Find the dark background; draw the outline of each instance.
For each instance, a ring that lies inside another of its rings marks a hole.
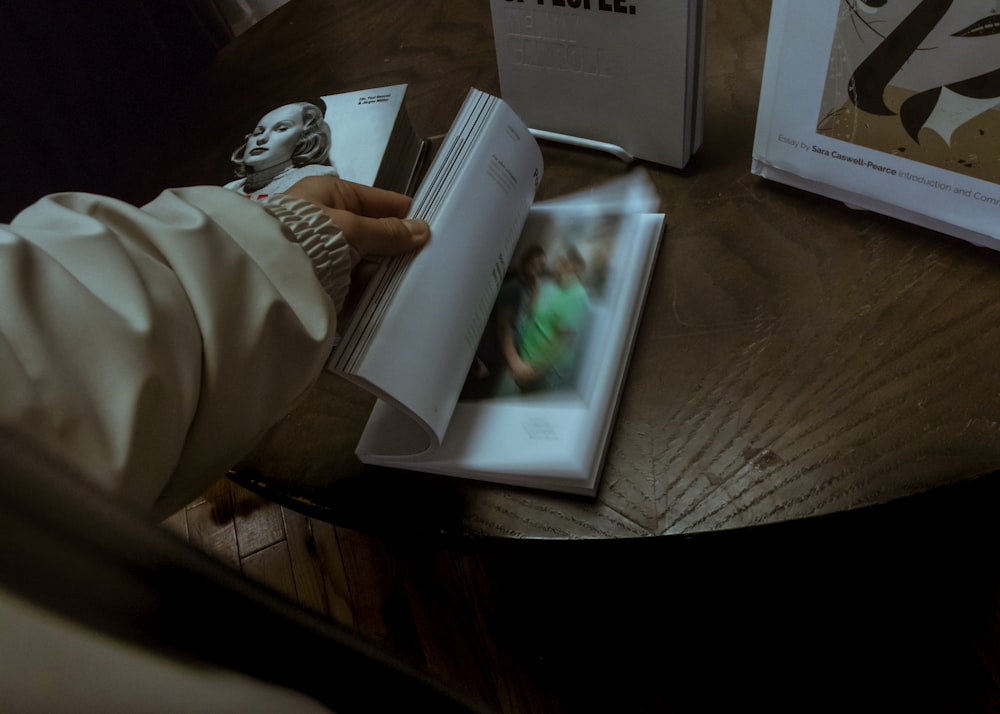
[[[96,3],[67,0],[10,0],[0,5],[0,95],[3,99],[0,150],[6,173],[0,206],[0,221],[8,222],[18,210],[46,193],[69,190],[103,193],[135,202],[147,200],[158,192],[156,166],[142,160],[155,144],[157,132],[166,131],[163,118],[170,114],[172,95],[191,75],[209,63],[219,47],[229,40],[229,30],[211,0],[102,0]]]

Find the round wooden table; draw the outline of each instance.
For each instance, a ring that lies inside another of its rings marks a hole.
[[[770,4],[745,0],[708,4],[704,145],[684,171],[647,165],[663,200],[668,222],[597,498],[578,498],[361,466],[352,453],[372,400],[332,374],[324,374],[305,402],[272,429],[232,475],[239,482],[311,515],[357,528],[468,536],[545,539],[606,539],[709,532],[793,520],[880,504],[1000,470],[1000,300],[1000,254],[947,236],[763,180],[749,171]],[[341,3],[295,0],[223,49],[212,68],[184,99],[177,133],[163,144],[180,152],[172,180],[178,183],[225,181],[230,127],[254,120],[262,102],[408,82],[408,111],[421,136],[443,135],[470,86],[499,93],[488,2]],[[538,198],[553,197],[618,175],[632,168],[609,156],[545,143],[546,174]],[[207,101],[225,112],[198,111]]]

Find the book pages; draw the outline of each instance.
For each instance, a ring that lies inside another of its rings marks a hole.
[[[414,199],[411,215],[429,221],[432,241],[418,253],[395,258],[384,262],[334,353],[330,368],[370,389],[412,415],[433,442],[442,440],[493,300],[542,175],[541,152],[527,128],[503,102],[478,90],[471,90]]]
[[[520,236],[509,273],[495,302],[492,319],[481,336],[473,364],[468,367],[461,398],[453,412],[441,443],[428,447],[407,415],[386,401],[378,401],[357,448],[360,460],[369,463],[578,494],[593,494],[598,485],[601,468],[662,231],[664,216],[655,212],[659,202],[641,171],[581,194],[538,204],[531,209]],[[554,300],[564,315],[570,313],[569,300],[585,308],[558,358],[553,358],[541,379],[520,381],[514,377],[490,331],[498,330],[508,286],[516,285],[526,256],[538,253],[546,266],[530,304],[521,303],[519,319],[519,353],[527,359],[531,320],[545,319]],[[581,269],[568,279],[559,266],[568,253],[579,255]]]

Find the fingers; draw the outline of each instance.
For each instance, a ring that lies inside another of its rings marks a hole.
[[[404,217],[409,210],[412,202],[410,197],[400,193],[344,181],[343,190],[352,194],[352,198],[356,203],[351,210],[360,215],[379,218],[384,217]]]
[[[410,208],[411,198],[403,194],[387,190],[364,185],[327,175],[302,178],[286,191],[287,194],[308,200],[320,206],[335,209],[342,209],[361,215],[373,217],[404,217]]]
[[[312,202],[320,206],[336,225],[342,229],[346,240],[362,257],[396,255],[420,248],[430,239],[430,229],[426,222],[414,219],[404,219],[411,205],[411,197],[395,192],[355,183],[331,176],[316,176],[302,179],[288,189],[286,193]]]
[[[426,222],[414,219],[403,219],[396,217],[377,217],[365,216],[339,209],[328,209],[327,213],[335,223],[343,230],[346,241],[363,257],[370,256],[387,256],[400,254],[421,248],[430,238],[430,229]]]

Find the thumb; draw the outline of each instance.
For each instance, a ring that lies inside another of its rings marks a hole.
[[[377,218],[362,216],[340,209],[327,210],[333,222],[343,230],[345,239],[362,257],[371,256],[387,256],[401,254],[420,248],[430,240],[430,227],[425,221],[417,219],[403,219],[395,217],[383,217]]]

